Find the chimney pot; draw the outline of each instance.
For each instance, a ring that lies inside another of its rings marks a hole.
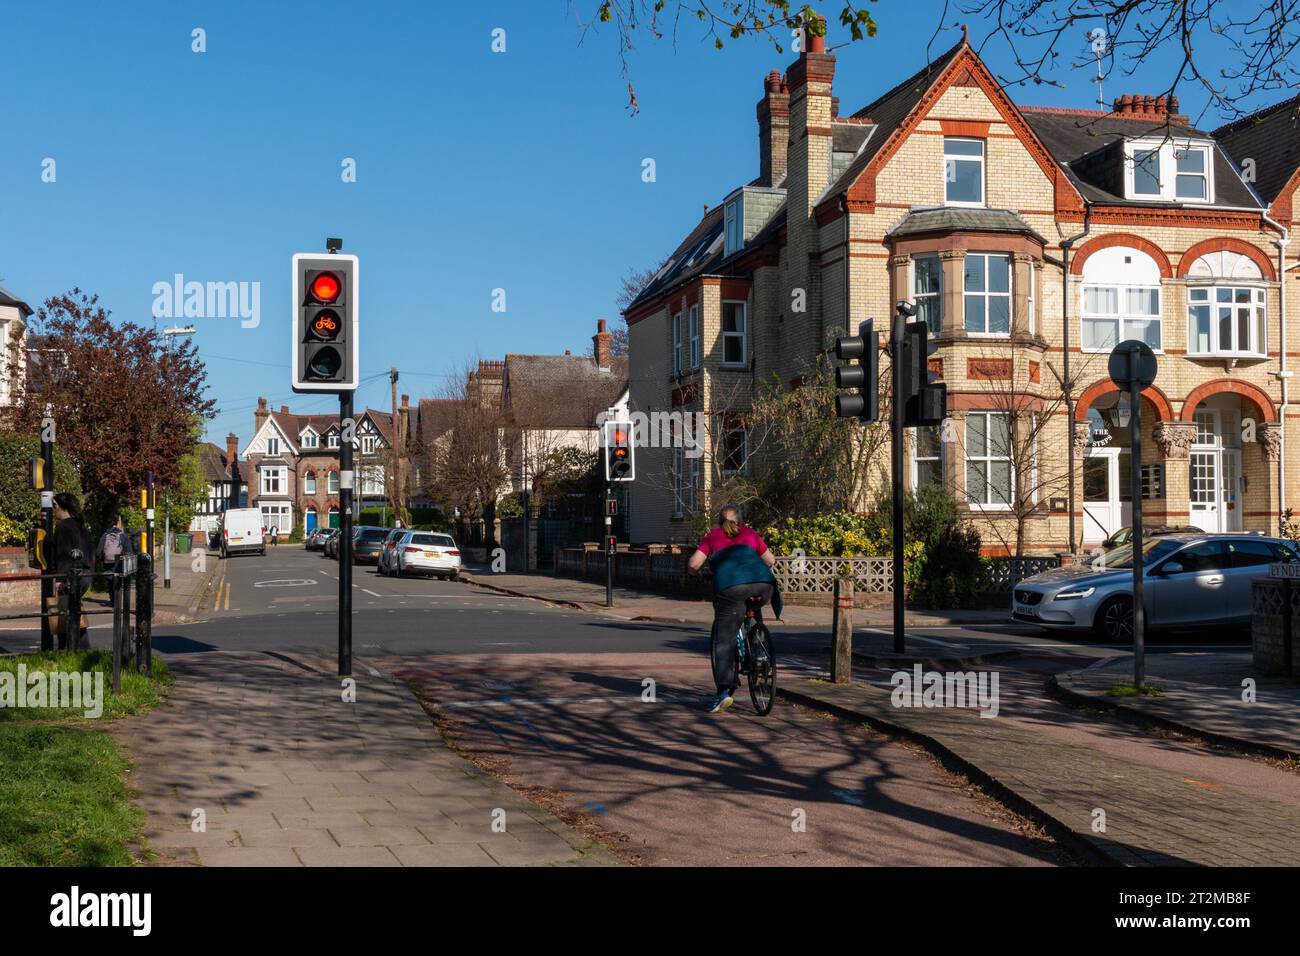
[[[825,53],[825,29],[826,21],[824,17],[818,16],[822,29],[822,35],[815,35],[805,28],[806,42],[805,48],[808,53],[813,53],[820,54]]]
[[[779,93],[782,85],[782,77],[780,72],[773,70],[766,75],[764,87],[766,93],[770,94]]]
[[[280,409],[280,413],[285,415],[289,414],[289,407],[286,405],[282,405]]]
[[[597,333],[602,333],[606,331],[606,319],[598,319],[597,328]]]

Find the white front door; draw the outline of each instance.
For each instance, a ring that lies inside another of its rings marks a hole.
[[[1219,453],[1215,451],[1193,451],[1190,455],[1189,475],[1190,491],[1190,524],[1208,532],[1219,532],[1221,522]]]
[[[1213,533],[1233,532],[1242,530],[1241,471],[1241,450],[1235,446],[1239,418],[1234,412],[1202,407],[1195,412],[1197,434],[1189,456],[1189,520],[1191,525]]]
[[[1130,466],[1130,452],[1126,449],[1112,447],[1090,449],[1085,453],[1083,483],[1084,541],[1089,544],[1099,544],[1120,529],[1132,523],[1132,506]]]

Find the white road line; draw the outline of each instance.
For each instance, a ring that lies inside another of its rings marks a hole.
[[[381,598],[384,596],[380,594],[365,588],[359,588],[365,593],[377,598]]]

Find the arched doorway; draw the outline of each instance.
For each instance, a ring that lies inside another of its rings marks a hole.
[[[316,530],[317,522],[317,512],[315,507],[309,506],[304,510],[304,530],[305,534],[311,534]]]
[[[331,506],[328,513],[328,527],[334,529],[339,528],[340,524],[339,510],[337,506]]]

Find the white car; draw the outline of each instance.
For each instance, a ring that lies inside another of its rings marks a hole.
[[[255,552],[264,556],[266,547],[264,530],[260,509],[254,508],[227,509],[221,517],[220,528],[220,554],[223,559],[240,552]]]
[[[394,549],[393,565],[391,569],[396,576],[421,573],[430,574],[456,581],[461,567],[460,551],[451,536],[435,532],[419,531],[407,531],[397,542]]]

